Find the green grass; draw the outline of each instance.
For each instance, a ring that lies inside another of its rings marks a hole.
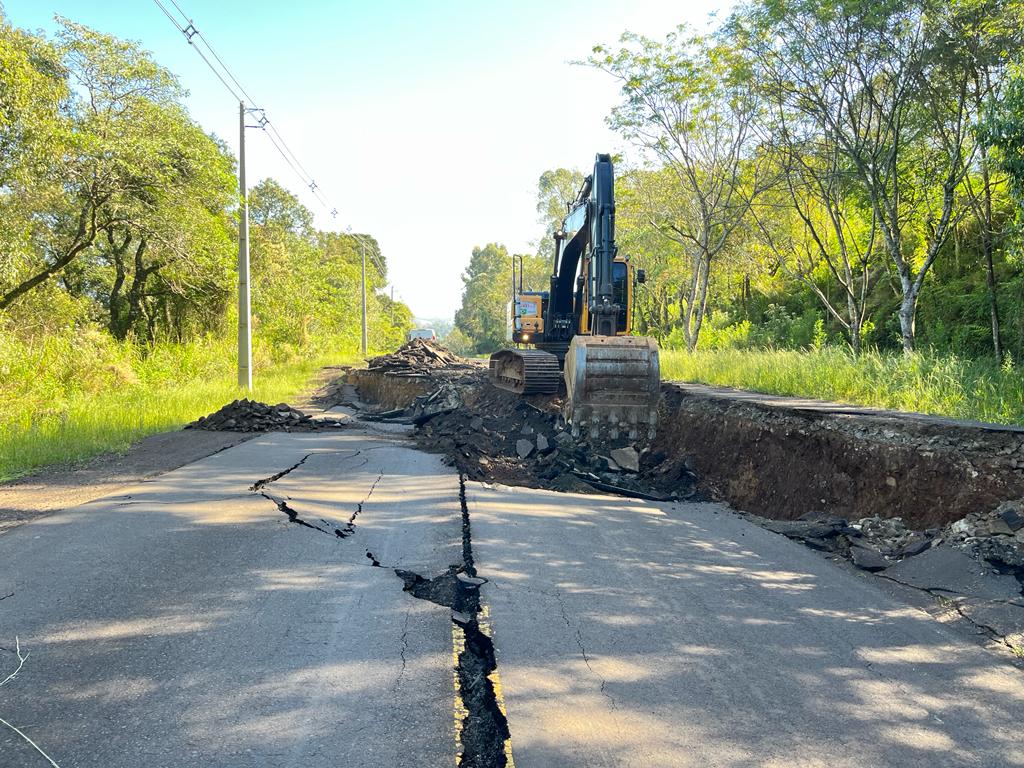
[[[144,355],[129,345],[109,344],[98,352],[95,347],[70,345],[18,346],[11,337],[0,336],[0,451],[0,481],[8,480],[49,464],[79,461],[105,452],[122,452],[145,435],[176,429],[236,398],[249,397],[272,403],[289,399],[307,390],[317,370],[327,364],[355,362],[355,356],[319,354],[303,359],[275,363],[257,358],[252,394],[236,387],[233,351],[230,342],[211,340],[185,345],[162,345]]]
[[[843,348],[826,347],[818,350],[699,350],[693,354],[677,350],[662,350],[661,371],[663,380],[689,381],[783,395],[789,395],[1004,424],[1024,424],[1024,377],[1011,366],[1000,369],[990,363],[953,357],[941,357],[918,353],[912,356],[866,351],[858,359]]]

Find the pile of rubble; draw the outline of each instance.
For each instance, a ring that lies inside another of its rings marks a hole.
[[[900,561],[941,545],[957,549],[1001,572],[1018,576],[1024,584],[1024,500],[1005,502],[990,512],[972,513],[942,529],[935,528],[917,532],[908,528],[901,518],[868,517],[852,521],[822,512],[808,513],[795,520],[772,520],[750,516],[765,528],[799,541],[812,548],[842,555],[864,570],[881,571]]]
[[[659,500],[690,498],[695,494],[693,473],[684,467],[659,465],[665,457],[647,448],[626,443],[598,448],[573,435],[560,414],[560,400],[555,396],[520,396],[488,386],[480,373],[480,386],[469,388],[446,382],[405,409],[401,415],[418,426],[415,437],[422,448],[442,453],[470,479],[578,492],[599,491]]]
[[[411,340],[393,353],[372,358],[368,362],[368,371],[379,371],[394,375],[418,375],[444,368],[461,367],[467,365],[463,360],[438,343],[424,339],[417,338]]]
[[[1024,574],[1024,499],[1004,502],[988,513],[972,513],[948,526],[943,532],[943,537],[953,546],[979,559],[986,560],[1002,570]]]
[[[214,431],[252,432],[277,430],[282,431],[309,431],[342,427],[344,422],[331,419],[316,419],[284,403],[271,406],[264,403],[247,399],[233,401],[210,415],[201,417],[197,420],[185,426],[185,429],[200,429]]]

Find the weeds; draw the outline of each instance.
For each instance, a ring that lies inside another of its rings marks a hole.
[[[233,399],[247,396],[272,403],[285,400],[304,390],[321,366],[356,360],[353,354],[326,355],[280,363],[257,357],[253,393],[246,393],[235,385],[235,352],[230,340],[209,339],[188,344],[160,344],[145,352],[134,345],[94,339],[62,340],[49,337],[36,347],[0,334],[0,481],[8,480],[48,464],[79,461],[101,453],[125,451],[131,443],[147,435],[180,427]]]
[[[699,350],[693,354],[676,350],[663,350],[661,354],[662,379],[690,381],[784,395],[790,395],[1003,424],[1024,423],[1024,378],[1012,365],[1001,368],[989,363],[956,357],[942,357],[919,353],[909,357],[870,350],[855,358],[848,350],[826,346],[819,349],[799,350]]]

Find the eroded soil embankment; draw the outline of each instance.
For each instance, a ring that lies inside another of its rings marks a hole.
[[[851,520],[871,516],[902,517],[908,526],[918,529],[941,527],[972,512],[991,510],[1003,500],[1024,498],[1024,430],[770,396],[700,386],[664,384],[665,408],[654,448],[686,462],[696,472],[702,489],[740,509],[775,519],[792,519],[819,509]]]

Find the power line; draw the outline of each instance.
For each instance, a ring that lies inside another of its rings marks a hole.
[[[198,47],[193,42],[191,37],[198,33],[190,21],[188,27],[183,27],[163,4],[160,0],[153,0],[156,4],[164,13],[172,23],[186,38],[189,43],[208,67],[237,101],[242,101],[241,97],[236,93],[216,68],[212,64]],[[176,2],[174,7],[178,8]]]
[[[222,59],[217,53],[211,44],[194,24],[193,20],[186,14],[176,0],[169,0],[178,11],[189,23],[189,27],[181,31],[188,36],[188,30],[191,29],[192,33],[202,41],[227,75],[251,104],[256,102],[247,92]]]
[[[244,98],[251,105],[255,105],[256,101],[251,96],[211,44],[176,0],[168,0],[185,21],[184,26],[160,0],[153,1],[184,37],[190,45],[236,101],[242,102]],[[265,110],[252,106],[246,111],[258,115],[256,127],[262,130],[280,156],[334,220],[338,212],[292,150],[274,124],[267,118]],[[370,261],[384,279],[385,271],[372,247],[369,251]],[[201,42],[213,58],[220,66],[220,71],[202,51],[195,38]],[[357,239],[365,245],[361,237],[355,234]],[[228,81],[234,82],[234,88]]]

